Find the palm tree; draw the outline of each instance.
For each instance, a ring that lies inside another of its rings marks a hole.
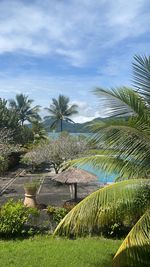
[[[89,162],[97,168],[102,168],[108,172],[115,171],[119,173],[119,180],[129,179],[126,181],[121,181],[97,191],[85,199],[72,210],[56,228],[55,234],[69,234],[73,232],[76,234],[89,231],[95,227],[99,228],[105,225],[109,221],[110,217],[115,219],[118,207],[121,203],[126,210],[132,203],[136,189],[144,182],[150,183],[150,94],[150,57],[145,57],[135,56],[133,65],[134,81],[134,89],[124,87],[108,90],[100,88],[95,90],[95,94],[104,101],[104,105],[109,108],[109,113],[110,119],[104,124],[97,123],[92,126],[94,134],[92,141],[97,147],[97,151],[89,156],[76,161],[81,164]],[[150,244],[150,209],[148,205],[147,210],[141,210],[141,217],[129,233],[116,254],[113,260],[113,266],[118,267],[133,266],[149,266]],[[98,149],[104,143],[104,152],[99,152]],[[138,178],[146,178],[142,180]],[[138,179],[130,179],[131,178],[136,178]]]
[[[48,138],[47,133],[42,124],[43,123],[38,122],[40,121],[36,121],[32,123],[32,130],[34,137],[34,143],[38,143],[43,140],[47,140]]]
[[[46,108],[46,109],[50,114],[50,116],[46,116],[45,118],[49,118],[53,119],[53,122],[50,127],[52,129],[56,128],[59,123],[60,123],[60,127],[61,133],[63,130],[63,121],[70,122],[74,123],[69,117],[73,115],[78,113],[77,109],[77,105],[73,104],[74,105],[69,105],[69,98],[63,95],[59,95],[58,100],[54,98],[52,100],[52,104],[50,104],[50,108]]]
[[[10,109],[14,110],[18,115],[21,125],[23,125],[25,121],[34,122],[32,121],[40,120],[40,117],[38,113],[40,108],[39,104],[34,107],[31,107],[31,105],[33,102],[33,100],[32,99],[28,99],[28,96],[21,94],[17,94],[16,96],[16,100],[11,99],[9,102]]]

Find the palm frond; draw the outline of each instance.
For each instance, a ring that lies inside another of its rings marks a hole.
[[[54,235],[59,235],[74,236],[83,235],[95,232],[96,229],[97,233],[103,227],[109,224],[111,220],[115,220],[117,216],[117,213],[123,205],[123,210],[127,215],[130,214],[130,208],[132,204],[138,189],[143,185],[148,183],[148,180],[138,180],[134,180],[124,181],[118,182],[114,184],[103,188],[91,194],[83,200],[69,212],[56,228]]]
[[[139,175],[141,175],[142,170],[144,175],[147,173],[146,176],[150,174],[150,167],[149,163],[150,159],[150,135],[146,134],[150,131],[146,131],[146,127],[144,123],[143,130],[141,124],[140,127],[134,125],[130,122],[120,123],[120,125],[109,126],[106,121],[106,125],[97,124],[93,126],[93,130],[94,134],[89,143],[99,148],[103,148],[103,151],[106,150],[105,156],[107,155],[108,157],[105,162],[105,166],[110,165],[109,158],[114,157],[119,160],[121,158],[124,162],[124,172],[126,168],[131,167],[132,163],[135,168],[135,172],[139,171]],[[109,151],[112,150],[113,154]],[[101,162],[98,163],[101,164]],[[116,164],[117,166],[117,161]]]
[[[60,121],[56,119],[56,120],[53,121],[50,126],[50,130],[51,128],[52,130],[56,128],[59,122]]]
[[[137,164],[138,163],[133,160],[131,161],[125,160],[117,155],[117,151],[104,151],[99,155],[94,152],[94,155],[89,156],[81,158],[76,160],[72,160],[71,162],[67,162],[67,166],[76,166],[80,168],[82,168],[87,165],[92,166],[95,170],[99,170],[100,169],[108,175],[114,173],[116,176],[116,180],[121,180],[133,178],[136,179],[145,178],[149,177],[148,174],[149,169],[146,168],[142,166]]]
[[[139,94],[132,89],[130,88],[125,87],[121,87],[116,89],[107,90],[100,88],[98,88],[94,91],[97,96],[101,98],[101,102],[109,109],[107,113],[110,117],[115,117],[137,115],[140,117],[144,116],[149,117],[149,111],[142,98]]]
[[[33,101],[32,99],[28,99],[28,96],[21,94],[17,94],[16,96],[16,100],[10,100],[9,102],[10,108],[14,109],[18,115],[19,119],[19,121],[23,124],[26,120],[30,122],[32,122],[36,120],[41,120],[41,119],[38,113],[40,110],[40,106],[38,105],[31,107],[31,105]]]
[[[69,116],[79,113],[78,112],[77,110],[78,106],[74,104],[75,105],[71,105],[66,111],[66,114],[64,115]]]
[[[150,134],[150,120],[148,116],[144,121],[144,118],[140,118],[137,116],[131,116],[130,118],[126,119],[125,118],[113,119],[112,118],[108,119],[104,122],[97,122],[91,123],[88,127],[90,131],[90,132],[95,133],[99,133],[100,136],[102,130],[106,129],[111,126],[115,126],[116,128],[122,126],[134,128],[138,130],[139,131],[145,131],[147,133],[149,132]]]
[[[138,90],[139,93],[144,96],[144,97],[148,104],[150,104],[150,56],[148,57],[144,56],[140,56],[136,55],[134,58],[133,67],[133,76],[134,80],[133,81],[134,85]]]
[[[144,214],[134,226],[127,236],[118,250],[113,260],[113,266],[116,267],[143,267],[141,266],[149,267],[150,259],[150,210],[147,210]]]
[[[67,122],[76,123],[74,121],[69,118],[66,118],[65,121]]]
[[[14,109],[18,108],[17,107],[15,100],[11,99],[10,98],[9,103],[10,108]]]
[[[77,105],[75,105],[69,106],[69,98],[63,95],[59,95],[58,99],[53,98],[52,100],[52,104],[50,104],[50,107],[45,109],[49,112],[50,115],[49,118],[52,118],[58,121],[58,123],[64,121],[68,121],[73,122],[69,117],[74,114],[78,113],[76,109],[77,107]],[[62,131],[62,126],[61,129]]]

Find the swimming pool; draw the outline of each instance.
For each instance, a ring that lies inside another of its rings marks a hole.
[[[86,165],[80,166],[80,168],[85,170],[96,175],[98,177],[98,181],[102,183],[113,183],[115,180],[117,176],[117,174],[115,173],[107,173],[100,169],[101,168],[97,169],[96,169],[89,164],[84,164]]]

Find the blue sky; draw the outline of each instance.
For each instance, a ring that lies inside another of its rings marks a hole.
[[[74,117],[75,121],[83,122],[99,116],[106,116],[107,110],[101,105],[100,101],[90,92],[96,87],[117,87],[123,85],[131,85],[131,78],[132,70],[131,66],[134,54],[149,55],[150,45],[150,0],[98,0],[11,0],[0,0],[0,97],[8,99],[14,98],[16,94],[21,92],[28,95],[35,100],[35,104],[39,104],[44,107],[48,107],[53,97],[57,97],[60,93],[70,97],[71,102],[79,104],[79,112],[78,116]]]

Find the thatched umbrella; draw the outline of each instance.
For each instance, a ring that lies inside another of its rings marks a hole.
[[[87,184],[88,182],[95,181],[98,179],[96,176],[84,170],[76,168],[71,168],[59,174],[56,175],[51,179],[65,184],[71,185],[72,190],[73,189],[71,193],[74,193],[74,199],[76,202],[77,198],[77,184],[80,183],[85,183]]]

